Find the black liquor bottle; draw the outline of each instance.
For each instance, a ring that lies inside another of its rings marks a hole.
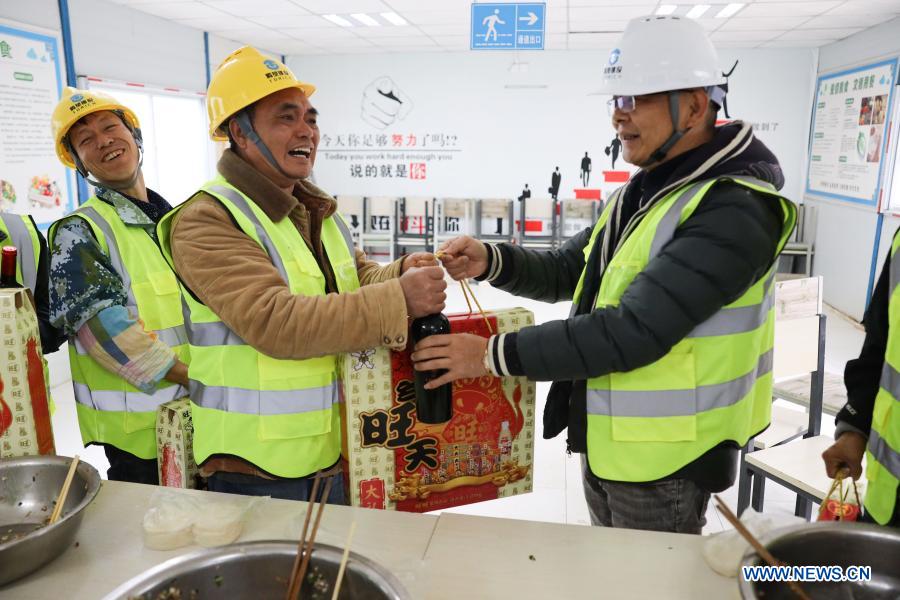
[[[424,386],[427,382],[439,377],[447,371],[436,370],[434,371],[415,371],[416,408],[419,421],[428,424],[436,424],[448,422],[452,415],[452,383],[448,383],[434,389],[426,390]],[[450,322],[442,313],[437,313],[414,320],[412,324],[411,335],[416,343],[431,335],[450,333]]]

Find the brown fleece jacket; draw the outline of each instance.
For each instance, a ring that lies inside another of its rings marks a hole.
[[[326,279],[328,295],[315,297],[294,295],[262,247],[236,226],[227,210],[212,196],[199,191],[175,216],[170,239],[175,270],[185,285],[245,342],[265,354],[276,358],[301,359],[354,351],[383,345],[396,349],[405,348],[408,324],[405,299],[399,281],[401,259],[383,267],[367,259],[362,251],[356,250],[357,271],[362,287],[353,293],[337,293],[334,277],[321,242],[322,221],[336,211],[336,200],[312,184],[301,180],[290,196],[232,151],[226,149],[218,164],[218,171],[226,180],[255,202],[274,223],[289,218],[313,253]],[[242,460],[209,458],[203,466],[206,474],[219,470],[266,476]]]

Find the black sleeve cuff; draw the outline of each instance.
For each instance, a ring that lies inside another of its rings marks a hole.
[[[498,376],[522,376],[524,373],[516,346],[517,332],[511,333],[503,333],[490,337],[488,344],[488,356],[489,366],[492,373]]]

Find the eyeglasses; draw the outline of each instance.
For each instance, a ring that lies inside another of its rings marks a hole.
[[[607,106],[609,115],[612,116],[616,110],[626,113],[634,112],[637,102],[637,96],[614,96],[609,100],[607,102]]]

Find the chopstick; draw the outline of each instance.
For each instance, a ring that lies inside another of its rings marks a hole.
[[[320,500],[316,503],[316,496],[321,478],[317,477],[314,480],[303,528],[298,545],[298,552],[294,562],[288,588],[287,600],[293,600],[299,598],[303,583],[310,559],[319,526],[334,478],[329,476]],[[307,541],[307,535],[314,502],[318,505],[311,533]]]
[[[782,563],[775,558],[739,520],[721,498],[717,493],[714,497],[717,503],[717,508],[754,549],[770,566],[778,566]],[[791,581],[786,581],[787,584],[797,597],[803,600],[811,600],[809,596],[805,593],[798,583]]]
[[[75,455],[70,464],[68,472],[65,479],[55,506],[48,524],[53,524],[60,518],[65,501],[67,496],[78,464],[80,460],[79,456]]]
[[[346,541],[342,558],[336,580],[332,597],[332,600],[338,600],[339,592],[349,557],[351,544],[356,528],[356,521],[354,520],[351,524],[350,530]]]
[[[286,600],[292,600],[296,595],[295,587],[296,577],[298,573],[304,549],[309,524],[312,513],[313,505],[320,482],[320,478],[315,478],[308,503],[307,510],[297,550],[297,554],[293,564],[287,593]]]

